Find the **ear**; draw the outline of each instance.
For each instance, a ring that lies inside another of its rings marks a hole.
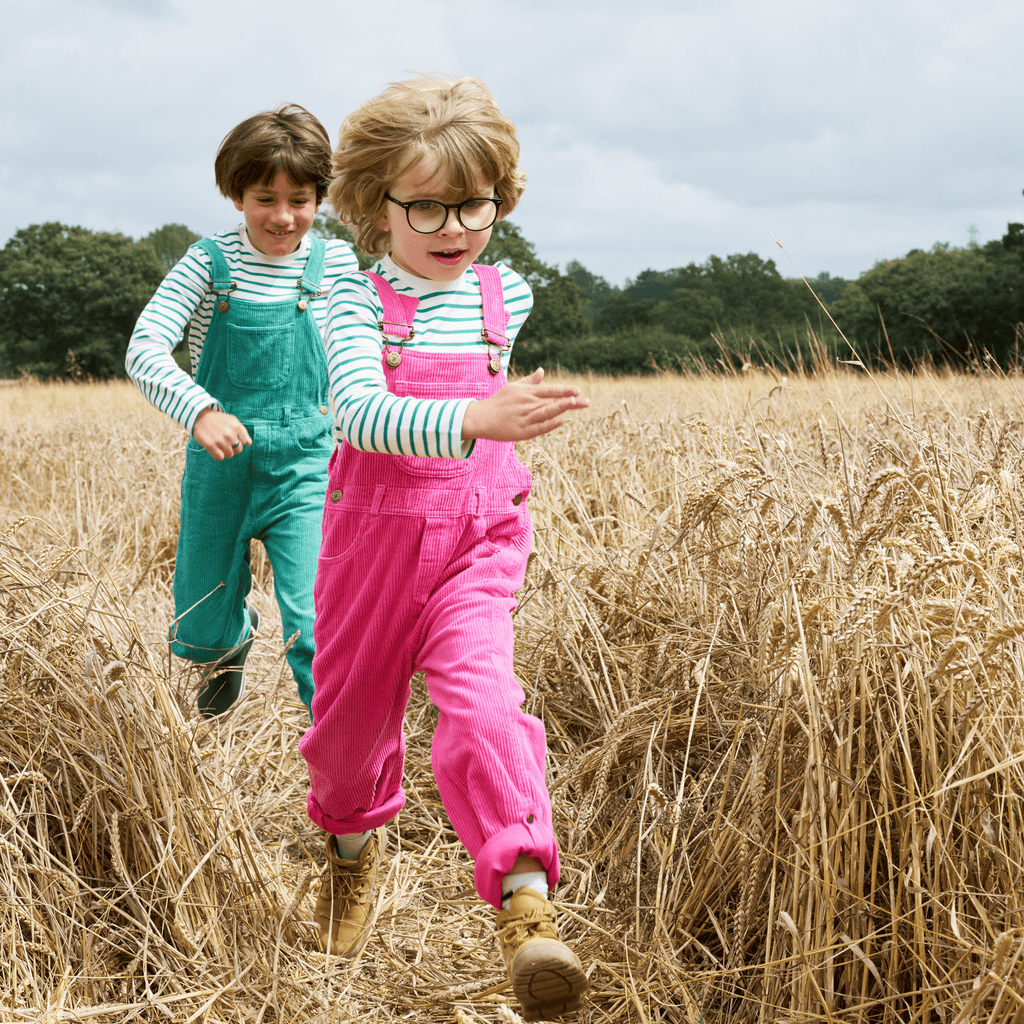
[[[241,199],[234,199],[234,205],[237,211],[241,212],[244,208],[243,204]]]

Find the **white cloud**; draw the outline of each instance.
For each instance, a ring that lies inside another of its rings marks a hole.
[[[548,239],[540,255],[562,265],[574,258],[611,280],[620,281],[650,266],[665,266],[666,259],[684,262],[705,258],[709,251],[693,244],[692,239],[708,239],[719,232],[723,224],[741,221],[744,212],[739,204],[682,181],[666,181],[655,162],[629,150],[603,149],[581,142],[566,144],[527,135],[523,149],[523,162],[529,177],[525,198],[513,216],[528,239]]]
[[[244,116],[287,100],[304,103],[334,135],[344,115],[392,80],[426,70],[483,76],[520,130],[530,184],[517,220],[549,263],[576,258],[617,283],[649,266],[674,267],[715,254],[752,251],[775,258],[780,251],[739,197],[797,252],[804,268],[853,276],[876,260],[945,239],[962,245],[973,222],[981,240],[1002,235],[1007,220],[1024,220],[1024,113],[1015,101],[1024,91],[1024,67],[1016,52],[1024,25],[1020,0],[780,0],[652,1],[629,9],[614,1],[393,0],[385,9],[352,0],[282,5],[261,0],[56,0],[42,7],[6,5],[4,62],[0,70],[0,127],[5,141],[0,172],[0,241],[20,227],[50,219],[139,235],[172,220],[209,232],[234,221],[235,211],[213,188],[212,157],[225,132]]]

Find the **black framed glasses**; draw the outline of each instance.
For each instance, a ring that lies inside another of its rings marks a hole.
[[[455,210],[459,222],[467,231],[481,231],[491,227],[495,223],[502,200],[498,198],[473,197],[460,203],[448,204],[433,200],[417,200],[409,202],[400,202],[385,192],[385,198],[405,210],[408,224],[416,233],[431,234],[441,229],[447,220],[449,210]]]

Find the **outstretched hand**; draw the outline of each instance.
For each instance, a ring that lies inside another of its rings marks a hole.
[[[240,453],[245,445],[252,445],[252,440],[246,428],[235,416],[210,407],[201,411],[195,421],[192,433],[195,440],[217,461],[222,461]]]
[[[514,441],[525,440],[551,432],[561,426],[567,411],[589,407],[589,400],[581,396],[578,388],[566,385],[542,385],[544,372],[541,367],[522,381],[506,385],[487,399],[472,402],[467,408],[463,423],[462,436],[464,440],[479,438],[501,441]]]

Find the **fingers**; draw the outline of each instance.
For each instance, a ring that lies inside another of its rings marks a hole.
[[[580,396],[579,388],[571,386],[555,385],[544,385],[540,386],[531,386],[531,393],[539,398],[552,399],[574,399]],[[581,399],[585,404],[589,404],[588,399]]]
[[[527,435],[519,439],[525,440],[529,437],[538,437],[552,432],[562,426],[565,422],[565,413],[576,409],[587,408],[590,400],[573,397],[547,406],[542,413],[542,418],[533,421],[529,426]]]
[[[544,375],[544,368],[538,368],[533,373],[519,381],[515,382],[516,386],[529,388],[534,395],[546,398],[554,398],[580,395],[580,390],[577,386],[555,384],[541,385]]]
[[[542,396],[537,394],[535,388],[529,390],[529,404],[519,409],[504,409],[496,440],[525,440],[552,432],[563,424],[565,413],[575,409],[588,407],[590,401],[577,395],[564,396],[563,389],[556,389],[556,394],[551,396]]]
[[[525,440],[548,433],[562,425],[564,414],[571,410],[588,408],[589,400],[581,396],[577,387],[564,385],[541,385],[543,370],[537,370],[526,379],[525,383],[507,384],[488,398],[471,402],[464,413],[462,435],[463,439],[482,438],[503,441]]]
[[[217,411],[210,410],[207,415],[197,419],[193,429],[193,437],[217,462],[229,459],[243,451],[244,447],[252,444],[252,440],[246,428],[236,417]]]
[[[252,444],[252,439],[243,425],[239,423],[235,438],[229,442],[229,449],[224,458],[230,458],[242,452],[244,447]]]
[[[543,417],[540,422],[541,433],[548,433],[562,425],[564,421],[564,414],[571,411],[589,407],[589,400],[574,396],[562,399],[556,402],[548,404],[544,410]]]

